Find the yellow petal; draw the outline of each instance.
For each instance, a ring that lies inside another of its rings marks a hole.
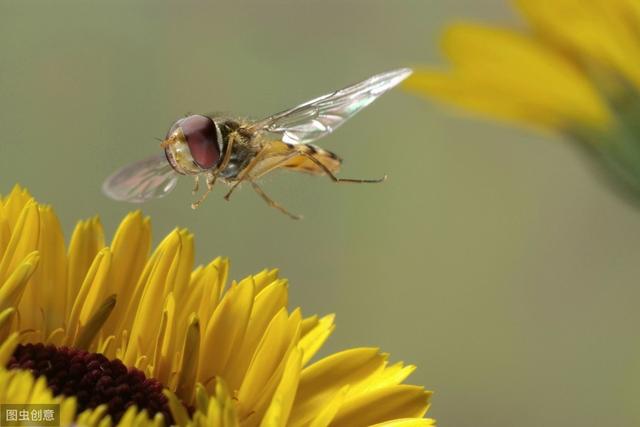
[[[172,357],[174,354],[174,350],[173,346],[176,335],[174,331],[176,327],[175,317],[176,307],[175,300],[173,293],[169,293],[164,304],[164,308],[161,323],[156,342],[154,358],[154,370],[151,375],[166,384],[171,380],[172,367]],[[139,357],[132,352],[130,357]]]
[[[75,341],[74,346],[81,349],[89,350],[92,344],[97,337],[100,330],[111,313],[116,304],[116,295],[111,295],[98,307],[92,317],[88,319],[87,323],[83,325],[76,340]]]
[[[167,285],[170,285],[176,297],[176,301],[185,301],[185,294],[189,291],[188,286],[190,281],[190,277],[194,262],[194,248],[193,235],[185,229],[179,230],[180,240],[180,248],[179,257],[176,258],[167,278],[166,277]],[[167,288],[164,293],[168,292]]]
[[[168,399],[168,403],[172,414],[177,425],[182,426],[188,426],[190,418],[189,414],[176,395],[169,390],[165,389],[163,392]]]
[[[197,315],[192,314],[187,328],[187,332],[182,351],[182,360],[179,372],[176,390],[176,394],[181,397],[184,402],[192,402],[196,381],[198,365],[198,361],[200,346],[200,325]]]
[[[208,394],[206,390],[202,384],[198,383],[195,389],[195,410],[204,413],[206,413],[208,405],[209,398]]]
[[[151,231],[150,218],[142,216],[140,210],[129,214],[122,220],[116,232],[111,246],[113,263],[114,267],[111,272],[109,293],[117,294],[120,302],[115,308],[113,314],[104,327],[106,333],[115,335],[123,327],[122,323],[125,314],[130,305],[135,305],[139,302],[134,297],[135,286],[131,283],[136,283],[142,272],[148,257],[151,245]]]
[[[378,389],[345,402],[343,406],[336,416],[331,425],[337,427],[343,426],[348,427],[366,426],[399,418],[419,418],[426,414],[430,393],[425,391],[422,387],[409,385],[396,385]]]
[[[162,377],[166,377],[167,373],[161,374],[161,366],[164,364],[162,351],[164,340],[169,323],[169,317],[170,315],[169,310],[174,310],[173,296],[170,294],[165,304],[156,339],[156,341],[153,353],[153,359],[149,367],[150,371],[148,372],[149,376],[152,376],[158,379]],[[169,303],[172,304],[170,308],[168,307]]]
[[[262,420],[261,427],[275,427],[286,426],[296,393],[300,377],[300,373],[302,365],[302,351],[298,349],[294,348],[291,352],[288,358],[281,381],[271,401],[271,403],[265,415]]]
[[[327,401],[324,407],[320,409],[319,413],[315,417],[308,427],[325,427],[329,426],[345,400],[349,386],[344,386]],[[300,425],[294,422],[291,427],[297,427]]]
[[[126,426],[132,426],[136,417],[137,413],[137,411],[135,407],[130,407],[124,414],[121,419],[119,423],[119,425]]]
[[[303,364],[306,364],[318,351],[335,328],[334,322],[335,315],[329,315],[322,318],[315,327],[302,337],[299,344],[304,353]]]
[[[49,335],[53,330],[64,325],[66,318],[65,312],[67,301],[67,262],[64,237],[60,223],[51,207],[39,205],[40,233],[38,250],[41,255],[41,260],[25,291],[20,303],[21,323],[21,328],[31,328],[42,331],[45,336]]]
[[[96,312],[99,305],[104,299],[105,286],[111,263],[111,254],[109,248],[103,248],[96,256],[84,280],[75,300],[69,317],[68,326],[73,333],[74,341],[79,331],[80,324],[86,324],[90,317]]]
[[[0,254],[4,254],[6,250],[10,240],[11,236],[11,230],[8,219],[5,212],[0,202]]]
[[[89,220],[78,222],[71,237],[68,254],[68,260],[67,301],[66,306],[67,318],[71,313],[75,298],[98,252],[104,248],[104,233],[102,225],[99,218],[95,217]]]
[[[111,347],[115,342],[115,336],[111,335],[110,335],[106,337],[100,337],[99,344],[98,344],[96,352],[98,353],[105,354],[111,354]]]
[[[9,195],[2,199],[2,208],[4,215],[8,222],[9,228],[14,232],[19,217],[22,211],[29,201],[33,199],[27,190],[22,188],[20,185],[16,184],[13,188]]]
[[[8,335],[10,331],[12,322],[16,316],[16,309],[12,307],[0,311],[0,342],[2,342]]]
[[[199,315],[200,311],[199,310],[203,299],[205,299],[204,295],[203,288],[199,282],[202,278],[204,273],[204,269],[202,266],[198,266],[191,274],[189,284],[189,291],[184,295],[184,299],[181,303],[185,309],[180,312],[179,323],[187,323],[190,316],[194,312]],[[205,318],[210,318],[210,313],[209,315]]]
[[[269,404],[273,398],[275,392],[283,377],[288,357],[296,348],[296,344],[299,339],[302,317],[300,309],[295,309],[287,319],[285,332],[279,345],[270,346],[276,357],[273,369],[266,370],[271,374],[265,377],[266,381],[260,387],[262,391],[253,405],[253,410],[247,414],[245,406],[245,402],[241,402],[239,413],[242,418],[254,414],[257,419],[261,419],[268,408]],[[253,366],[260,366],[259,362]]]
[[[26,256],[37,249],[40,233],[40,224],[39,211],[35,201],[30,200],[23,208],[18,218],[8,245],[0,261],[0,283],[4,282],[18,265],[24,260]]]
[[[229,267],[229,259],[222,257],[218,257],[210,264],[211,268],[215,269],[216,273],[216,276],[213,283],[215,285],[211,290],[210,294],[212,298],[217,298],[219,300],[221,296],[228,279]]]
[[[50,333],[45,339],[45,343],[50,344],[52,344],[56,346],[62,346],[65,340],[65,337],[66,333],[65,329],[61,327],[62,328],[57,328]]]
[[[239,388],[254,354],[270,322],[278,312],[286,307],[288,299],[287,288],[287,282],[284,280],[277,280],[265,287],[255,298],[252,311],[242,344],[239,350],[229,361],[229,366],[225,373],[225,379],[228,385],[233,389]]]
[[[234,403],[231,398],[227,390],[226,384],[220,380],[215,387],[214,398],[210,399],[208,411],[208,418],[210,421],[208,425],[211,425],[217,427],[236,427],[240,425]]]
[[[319,317],[316,315],[314,315],[303,319],[301,326],[301,336],[303,337],[307,334],[314,328],[318,325],[319,321]]]
[[[26,256],[22,263],[12,271],[12,273],[4,283],[3,282],[0,288],[0,310],[4,310],[11,307],[17,307],[31,276],[35,271],[38,265],[40,257],[38,252],[34,251]]]
[[[82,426],[93,426],[97,425],[104,416],[107,411],[107,405],[101,405],[90,411],[86,411],[81,414],[76,422],[77,425]]]
[[[8,363],[14,351],[19,342],[20,334],[16,332],[14,332],[5,340],[0,344],[0,366],[6,366]]]
[[[254,277],[253,275],[256,288],[256,293],[260,292],[266,287],[270,284],[277,280],[278,276],[278,269],[273,269],[271,270],[264,270],[256,275]]]
[[[63,425],[68,426],[72,425],[75,421],[76,407],[76,402],[75,398],[68,398],[63,400],[60,405],[60,424]],[[77,425],[85,425],[85,424],[78,422],[77,421]]]
[[[203,383],[213,377],[221,374],[231,357],[236,355],[245,333],[254,300],[254,287],[253,280],[246,280],[240,284],[231,287],[222,300],[206,327],[200,358],[199,378]]]
[[[251,408],[254,408],[257,401],[265,392],[264,388],[282,360],[282,354],[283,346],[287,339],[288,334],[287,325],[288,317],[285,309],[282,309],[272,320],[264,334],[248,369],[238,393],[238,399],[249,412]]]
[[[192,274],[190,287],[192,290],[193,298],[195,298],[195,294],[199,294],[199,299],[195,300],[189,304],[194,304],[200,300],[198,312],[201,319],[209,319],[217,307],[227,280],[229,265],[228,259],[218,257],[205,267],[200,267]]]
[[[165,252],[163,248],[168,242],[172,233],[163,240],[163,241],[154,252],[145,265],[143,271],[135,284],[131,300],[126,304],[126,311],[119,323],[119,325],[116,329],[121,332],[119,340],[122,344],[118,352],[118,357],[124,359],[126,351],[128,347],[128,332],[132,327],[138,314],[138,310],[140,305],[140,299],[149,285],[150,280],[157,281],[156,271],[158,263],[162,261]],[[156,289],[158,286],[163,287],[163,284],[156,284]],[[157,335],[155,331],[151,333]],[[136,358],[132,354],[131,358]]]
[[[378,371],[370,376],[365,380],[353,386],[349,391],[349,397],[352,397],[361,393],[375,389],[400,384],[415,370],[415,366],[410,365],[405,366],[400,362],[391,366],[387,366],[383,369]]]
[[[190,276],[190,271],[193,265],[193,243],[192,236],[183,230],[175,230],[165,238],[156,251],[156,256],[152,257],[147,275],[144,271],[140,279],[143,283],[137,285],[136,292],[141,292],[140,300],[131,325],[131,333],[124,363],[134,363],[137,354],[148,354],[153,350],[157,333],[157,328],[160,323],[162,314],[158,307],[162,307],[167,294],[173,291],[175,299],[179,302],[178,290],[187,286]],[[122,329],[129,329],[126,323]],[[132,305],[129,310],[135,309],[137,307]]]
[[[31,392],[31,403],[38,403],[38,400],[47,400],[51,399],[52,395],[51,391],[48,389],[46,379],[42,377],[40,377],[35,380],[34,386]]]
[[[385,356],[379,353],[377,348],[359,348],[344,351],[327,357],[311,365],[303,370],[299,388],[292,414],[292,420],[297,423],[302,424],[313,418],[332,399],[333,395],[346,385],[357,383],[364,380],[384,366]]]

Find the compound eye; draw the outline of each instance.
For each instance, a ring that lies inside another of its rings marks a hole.
[[[198,166],[204,169],[211,169],[217,164],[220,157],[220,149],[216,126],[211,118],[199,115],[192,115],[182,120],[179,125],[182,129],[187,144],[193,159]]]

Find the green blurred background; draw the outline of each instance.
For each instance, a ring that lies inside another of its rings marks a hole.
[[[385,96],[321,144],[344,157],[343,177],[375,177],[388,173],[389,180],[380,186],[336,186],[327,179],[284,173],[265,178],[265,190],[291,210],[305,215],[304,221],[293,221],[269,208],[248,187],[236,193],[229,204],[221,198],[221,188],[197,211],[190,210],[192,180],[183,180],[171,196],[142,206],[152,218],[156,242],[175,226],[187,227],[196,234],[197,260],[202,263],[218,255],[230,256],[235,279],[267,267],[278,267],[291,282],[291,306],[302,306],[306,314],[336,312],[338,326],[324,353],[354,346],[379,346],[397,359],[419,365],[411,380],[436,392],[430,414],[444,426],[624,426],[640,424],[637,384],[640,379],[639,309],[640,212],[625,204],[593,177],[583,160],[565,141],[466,118],[397,90]],[[0,192],[7,193],[16,181],[28,187],[38,199],[54,205],[69,236],[76,220],[100,213],[108,235],[132,206],[110,201],[100,193],[101,180],[121,165],[159,151],[157,141],[177,117],[190,112],[230,111],[259,118],[381,71],[398,67],[439,61],[437,38],[443,24],[462,17],[519,26],[517,19],[503,0],[216,1],[204,2],[0,2]]]

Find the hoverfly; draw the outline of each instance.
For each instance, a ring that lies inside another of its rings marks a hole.
[[[345,88],[319,97],[261,120],[255,121],[218,116],[192,115],[177,120],[171,127],[161,145],[164,153],[137,162],[124,167],[112,174],[103,184],[103,192],[112,199],[138,203],[154,198],[163,197],[173,190],[180,175],[190,175],[195,177],[194,195],[198,193],[200,176],[204,177],[207,187],[201,197],[192,204],[192,208],[197,208],[212,190],[216,181],[220,180],[231,186],[224,197],[227,201],[239,184],[246,181],[270,206],[295,219],[301,218],[291,213],[268,196],[255,181],[276,169],[286,169],[318,175],[326,175],[335,182],[376,183],[384,181],[386,176],[380,179],[348,179],[335,177],[342,161],[338,156],[311,143],[331,133],[342,124],[385,92],[398,84],[410,75],[412,70],[405,68],[379,74]]]

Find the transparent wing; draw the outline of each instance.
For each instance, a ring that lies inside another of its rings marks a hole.
[[[164,154],[160,154],[128,165],[118,170],[106,179],[102,187],[104,193],[109,197],[116,200],[137,203],[141,203],[150,199],[163,197],[175,188],[177,181],[179,175],[174,171],[168,162]]]
[[[404,68],[376,75],[346,88],[321,96],[291,109],[279,113],[255,123],[250,128],[256,131],[264,131],[273,134],[284,142],[292,144],[308,143],[323,137],[332,132],[347,120],[374,101],[378,97],[404,80],[412,73],[412,69]]]

